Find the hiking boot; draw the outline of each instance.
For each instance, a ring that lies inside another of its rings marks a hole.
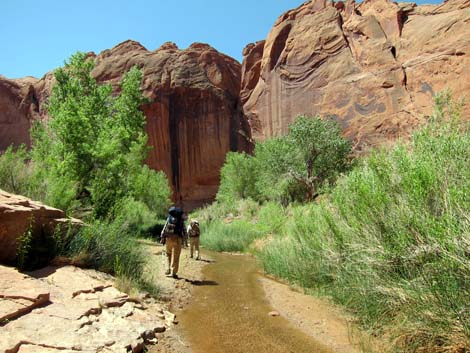
[[[173,274],[172,276],[174,279],[178,279],[179,278],[177,274]]]
[[[165,275],[168,276],[172,275],[171,274],[170,270],[169,269],[165,271]]]

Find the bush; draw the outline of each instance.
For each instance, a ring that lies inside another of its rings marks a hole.
[[[148,284],[143,281],[146,262],[145,255],[141,246],[137,241],[137,236],[142,225],[152,221],[152,217],[145,205],[139,202],[130,200],[125,201],[118,208],[115,219],[109,220],[94,220],[82,229],[78,235],[74,237],[70,245],[67,255],[78,258],[88,266],[95,268],[101,271],[106,272],[129,279],[135,286],[143,288],[149,288]]]
[[[8,147],[6,151],[0,156],[0,188],[6,191],[16,194],[27,194],[31,192],[32,176],[32,172],[27,162],[29,157],[26,146],[22,145],[16,148],[12,146]]]
[[[323,120],[318,117],[299,116],[289,128],[289,132],[286,136],[274,138],[256,145],[253,157],[238,153],[229,153],[221,172],[221,183],[217,199],[222,202],[229,203],[239,199],[250,198],[260,202],[268,200],[280,201],[284,204],[295,201],[308,202],[317,197],[325,183],[333,183],[338,175],[349,168],[349,155],[351,151],[351,143],[342,137],[340,129],[337,124],[329,120]]]
[[[154,211],[157,217],[164,218],[166,215],[166,211],[170,203],[171,190],[169,186],[166,176],[163,172],[156,172],[145,165],[141,168],[140,172],[136,174],[131,187],[132,191],[131,194],[135,199],[140,201],[146,205],[150,209]]]
[[[257,174],[259,173],[259,169],[256,164],[256,159],[244,153],[230,152],[226,155],[226,159],[224,165],[221,170],[221,184],[217,196],[217,200],[226,203],[230,203],[240,199],[249,198],[258,199],[260,196],[256,187]]]

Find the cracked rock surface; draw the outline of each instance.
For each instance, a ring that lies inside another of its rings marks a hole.
[[[148,343],[156,343],[155,334],[166,330],[164,310],[152,301],[137,300],[113,287],[112,277],[92,270],[84,270],[72,266],[58,267],[49,267],[27,274],[22,274],[12,268],[0,266],[0,352],[10,353],[57,352],[65,353],[74,352],[141,352]]]

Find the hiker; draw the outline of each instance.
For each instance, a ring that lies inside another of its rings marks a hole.
[[[198,221],[193,219],[190,222],[187,229],[187,234],[189,238],[190,246],[190,258],[193,258],[193,254],[195,251],[196,260],[199,260],[200,258],[199,244],[200,230]]]
[[[183,242],[185,241],[186,235],[186,230],[184,225],[183,210],[179,207],[172,206],[169,210],[169,214],[166,222],[161,234],[161,244],[165,246],[165,250],[167,258],[167,268],[165,273],[167,276],[171,276],[176,279],[178,278],[179,259]]]

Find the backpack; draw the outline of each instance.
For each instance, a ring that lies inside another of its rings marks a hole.
[[[176,229],[178,221],[177,218],[170,215],[169,217],[168,215],[167,221],[165,226],[164,235],[166,236],[170,236],[177,235],[176,233]]]
[[[178,207],[172,206],[169,210],[169,216],[168,216],[164,231],[164,236],[166,237],[170,237],[176,235],[181,236],[183,232],[183,228],[182,230],[183,225],[182,221],[183,211],[182,209]]]
[[[188,233],[190,234],[187,234],[191,237],[195,237],[200,236],[200,230],[199,225],[198,223],[194,223],[190,225],[190,229]]]

